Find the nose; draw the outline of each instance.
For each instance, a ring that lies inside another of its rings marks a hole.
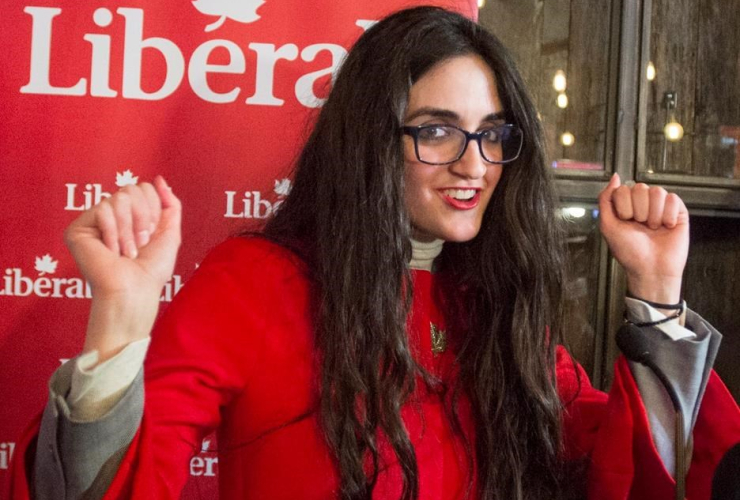
[[[459,160],[449,165],[450,171],[461,177],[472,179],[477,179],[482,177],[486,174],[489,163],[482,157],[479,145],[476,140],[471,138],[468,141],[466,149]]]

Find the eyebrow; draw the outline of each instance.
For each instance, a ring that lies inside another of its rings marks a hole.
[[[460,116],[453,111],[440,108],[426,107],[422,107],[410,114],[406,119],[407,122],[415,119],[421,116],[426,115],[437,118],[445,118],[455,120],[459,120]],[[505,119],[505,115],[503,111],[499,111],[485,116],[481,122],[503,120]]]

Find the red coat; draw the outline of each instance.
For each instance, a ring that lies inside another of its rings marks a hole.
[[[299,260],[283,248],[259,239],[232,239],[212,252],[170,307],[156,328],[145,366],[145,411],[141,426],[105,498],[177,498],[188,476],[188,459],[198,451],[203,437],[218,427],[219,476],[221,499],[323,499],[336,497],[337,474],[314,413],[309,413],[316,401],[317,374],[310,301],[313,292]],[[610,396],[591,387],[584,372],[560,348],[557,358],[557,377],[562,399],[571,402],[563,421],[569,456],[591,455],[589,497],[595,499],[672,499],[673,484],[653,445],[644,406],[625,360],[619,359]],[[416,450],[422,500],[462,498],[467,470],[463,448],[450,430],[440,398],[419,384],[414,403],[404,408],[403,417]],[[709,499],[712,471],[725,451],[740,440],[740,411],[719,378],[712,373],[695,429],[693,458],[687,482],[687,497],[691,500]],[[445,330],[444,319],[435,298],[435,276],[425,271],[414,271],[415,298],[409,322],[410,341],[424,367],[441,376],[451,376],[452,349],[434,357],[431,350],[430,322]],[[401,474],[391,458],[379,479],[373,498],[399,498]],[[28,499],[23,460],[15,460],[10,499]],[[24,457],[29,442],[37,431],[35,424],[21,443],[15,457]],[[464,428],[472,435],[470,414],[464,406],[460,411]],[[576,392],[576,369],[581,372],[580,392]]]

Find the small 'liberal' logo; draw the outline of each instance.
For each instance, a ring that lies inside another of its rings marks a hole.
[[[291,180],[287,178],[275,180],[273,190],[278,199],[272,202],[265,198],[263,193],[259,191],[245,191],[241,199],[237,199],[237,191],[225,191],[226,199],[226,211],[223,217],[228,218],[265,219],[274,214],[289,194],[292,188]]]

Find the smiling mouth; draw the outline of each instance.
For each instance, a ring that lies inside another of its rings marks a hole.
[[[474,189],[442,189],[440,192],[444,201],[450,206],[459,210],[469,210],[476,207],[478,205],[480,198],[480,190]]]

